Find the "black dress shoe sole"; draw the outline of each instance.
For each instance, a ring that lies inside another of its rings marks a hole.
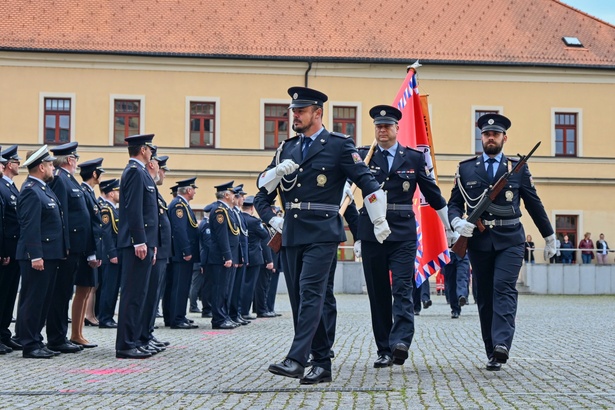
[[[152,357],[152,355],[150,354],[137,355],[127,354],[116,353],[116,358],[123,359],[146,359]]]
[[[398,365],[403,365],[408,357],[408,349],[404,346],[406,345],[402,345],[403,347],[404,348],[398,347],[396,346],[392,353],[393,357],[393,364]]]
[[[486,367],[484,368],[488,371],[500,371],[501,369],[501,364],[499,363],[487,363]]]
[[[374,362],[373,367],[376,368],[383,368],[390,367],[394,364],[392,363],[394,362],[390,361],[387,363]]]
[[[78,349],[71,349],[59,348],[55,348],[52,346],[48,346],[48,349],[55,352],[65,353],[66,354],[73,353],[77,353],[81,352],[82,349],[76,348]]]
[[[305,385],[310,385],[328,382],[332,382],[332,378],[329,374],[329,376],[321,377],[315,379],[301,378],[300,380],[300,384]]]
[[[493,356],[496,362],[498,363],[505,364],[507,361],[509,357],[508,353],[509,352],[504,349],[500,348],[499,349],[497,345],[494,349]]]
[[[85,349],[94,348],[99,346],[96,344],[91,344],[79,343],[71,340],[70,342],[78,346],[80,346],[84,348]]]

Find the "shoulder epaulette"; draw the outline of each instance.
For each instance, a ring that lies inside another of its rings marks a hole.
[[[407,150],[411,150],[417,152],[421,154],[424,154],[424,152],[415,148],[407,146],[405,147]]]
[[[468,158],[464,160],[460,161],[460,164],[463,163],[476,160],[478,157],[478,155],[475,155],[475,156]]]
[[[372,147],[366,145],[366,146],[357,147],[358,150],[368,150]]]
[[[330,135],[333,136],[343,138],[345,139],[350,138],[350,135],[348,135],[341,133],[333,131],[334,132],[330,132]]]
[[[282,143],[291,141],[300,137],[300,135],[296,135],[292,136],[287,139],[280,142],[281,145]]]
[[[226,213],[224,208],[217,208],[215,211],[215,213]]]

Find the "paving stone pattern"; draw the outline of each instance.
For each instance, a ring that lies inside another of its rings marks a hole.
[[[433,296],[434,305],[416,317],[416,333],[406,365],[382,369],[373,369],[376,351],[371,332],[368,298],[364,295],[337,295],[339,312],[332,382],[315,386],[300,386],[298,380],[272,375],[266,370],[269,364],[284,358],[292,337],[292,321],[286,295],[279,295],[278,310],[284,316],[273,319],[258,319],[249,325],[230,331],[213,331],[209,321],[196,314],[189,315],[200,327],[194,330],[173,330],[162,327],[156,331],[157,338],[173,342],[167,351],[147,360],[121,360],[114,357],[115,330],[85,327],[85,336],[100,347],[75,354],[64,354],[49,360],[22,359],[20,351],[0,356],[0,408],[151,409],[388,409],[530,409],[615,408],[615,296],[520,296],[516,337],[509,362],[498,373],[484,370],[485,361],[475,303],[464,307],[460,320],[452,320],[443,296]]]

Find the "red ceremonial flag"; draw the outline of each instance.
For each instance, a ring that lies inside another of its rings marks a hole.
[[[431,208],[417,187],[413,201],[413,209],[416,217],[417,227],[417,252],[415,262],[415,282],[418,287],[430,276],[436,273],[450,261],[450,256],[444,228],[435,210]],[[427,173],[436,179],[431,152],[434,150],[430,143],[427,132],[427,124],[428,118],[424,116],[421,105],[415,71],[410,69],[393,103],[402,113],[402,117],[399,123],[398,142],[402,145],[418,149],[424,153]]]

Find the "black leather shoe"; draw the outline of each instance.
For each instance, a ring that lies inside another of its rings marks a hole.
[[[269,313],[273,313],[276,317],[282,316],[282,314],[280,313],[278,313],[274,311],[273,311]]]
[[[72,340],[70,340],[71,343],[78,346],[82,346],[84,348],[94,348],[99,346],[97,344],[83,343]]]
[[[374,368],[381,368],[388,367],[392,366],[393,362],[393,359],[389,356],[384,354],[380,354],[382,355],[379,355],[377,360],[374,363]]]
[[[162,341],[158,340],[154,335],[151,340],[153,342],[160,345],[165,346],[165,347],[170,345],[170,342],[166,341]]]
[[[158,352],[162,352],[166,351],[166,347],[164,346],[162,346],[152,341],[150,341],[148,345],[150,349],[154,349]]]
[[[506,363],[508,359],[509,355],[509,352],[507,347],[503,345],[496,345],[493,352],[493,356],[496,362],[501,363]]]
[[[9,339],[5,341],[2,341],[2,344],[14,350],[23,350],[23,348],[21,344],[16,340],[12,338]]]
[[[64,353],[76,353],[81,351],[83,349],[79,346],[71,343],[64,343],[60,345],[49,345],[46,347],[50,350],[59,352]]]
[[[185,323],[180,323],[176,325],[172,325],[171,328],[172,329],[193,329],[193,327],[191,324],[187,323],[183,322]]]
[[[235,329],[236,327],[233,323],[229,321],[226,321],[219,325],[212,325],[212,328],[215,329],[224,329],[226,330]]]
[[[203,318],[212,318],[212,313],[208,312],[206,313],[202,313],[201,316]]]
[[[50,350],[50,349],[45,346],[46,347],[40,348],[43,350],[54,355],[54,356],[58,356],[61,355],[61,352],[57,351]]]
[[[420,315],[420,311],[414,311],[414,316],[419,316]]]
[[[86,318],[84,320],[84,325],[87,326],[98,326],[99,324],[100,323],[96,323],[91,321]]]
[[[254,320],[258,317],[257,316],[249,314],[247,315],[242,315],[242,319],[250,321],[250,320]]]
[[[122,350],[117,350],[116,353],[116,358],[131,359],[143,359],[148,358],[152,356],[151,353],[142,351],[137,348],[132,348],[134,349]]]
[[[194,320],[188,319],[186,319],[186,322],[190,324],[194,324]]]
[[[394,347],[392,354],[393,356],[393,364],[398,365],[403,365],[408,357],[408,346],[402,343],[397,343]]]
[[[257,314],[258,319],[259,318],[271,318],[276,317],[276,314],[272,312],[263,312],[265,313]]]
[[[241,318],[241,317],[237,317],[232,319],[233,321],[241,325],[247,325],[252,322],[248,321],[247,321]]]
[[[75,344],[69,341],[67,341],[66,344],[69,344],[67,345],[79,348],[80,351],[84,350],[84,347],[81,345]]]
[[[274,374],[292,378],[302,378],[304,374],[304,366],[297,362],[291,359],[287,358],[280,363],[272,364],[268,367],[268,371]]]
[[[201,313],[201,311],[198,307],[196,308],[190,308],[189,311],[191,313]]]
[[[428,301],[423,301],[422,304],[424,309],[428,309],[432,304],[432,301],[430,300],[426,300]]]
[[[101,328],[109,329],[113,329],[117,328],[117,323],[115,322],[107,322],[105,323],[99,323],[98,327]]]
[[[23,351],[23,356],[24,358],[45,359],[53,358],[55,355],[41,348],[28,352]]]
[[[5,354],[10,353],[14,350],[13,349],[1,343],[0,344],[0,354]]]
[[[490,358],[485,367],[487,371],[500,371],[501,369],[501,364],[497,362],[496,362],[494,358]]]
[[[460,307],[467,305],[467,299],[466,297],[462,295],[463,296],[459,296],[458,303]]]
[[[145,345],[147,346],[141,346],[137,347],[137,350],[144,353],[148,353],[153,356],[154,355],[155,355],[160,352],[156,349],[151,348],[149,345]]]
[[[458,319],[460,315],[458,312],[452,312],[451,314],[451,318],[454,319]]]
[[[316,384],[326,382],[332,382],[331,371],[330,371],[318,366],[313,366],[308,373],[304,377],[300,379],[300,384]]]

